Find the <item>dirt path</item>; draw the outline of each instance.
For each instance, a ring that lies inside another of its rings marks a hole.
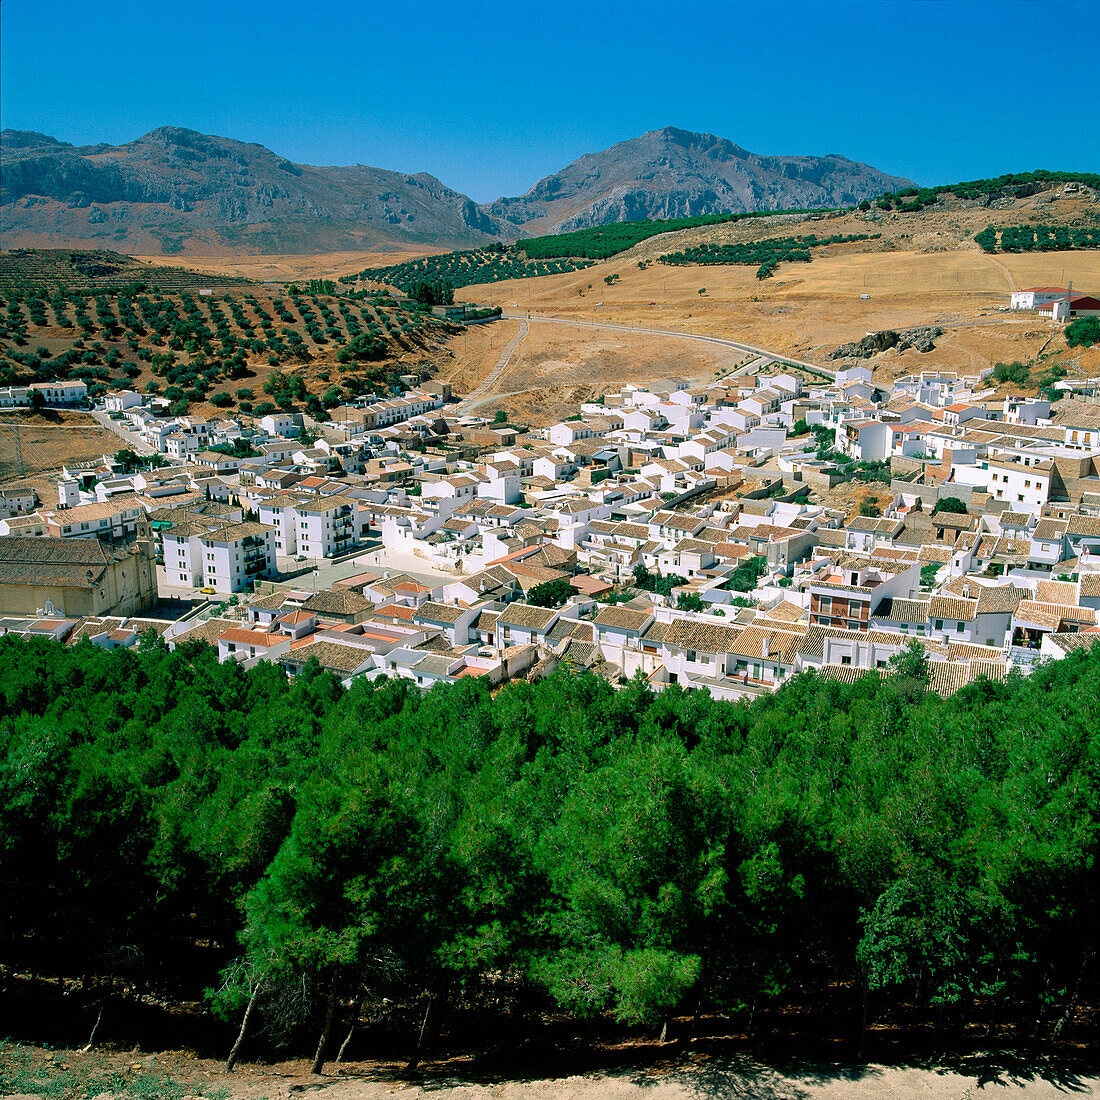
[[[695,333],[595,322],[532,315],[525,319],[533,323],[561,324],[598,329],[692,340],[719,345],[774,360],[781,360],[835,379],[835,371],[763,348],[719,337]],[[504,316],[511,319],[522,319],[520,314],[505,313]]]
[[[530,330],[527,320],[521,319],[520,328],[504,347],[496,363],[486,378],[464,399],[463,403],[469,411],[474,405],[483,403],[480,399],[491,394],[492,388],[499,379],[507,367],[515,350],[528,334]]]
[[[999,1100],[1064,1100],[1065,1096],[1095,1097],[1100,1081],[1094,1074],[1042,1063],[1006,1066],[981,1059],[968,1066],[891,1066],[872,1064],[801,1063],[783,1070],[745,1055],[710,1056],[698,1051],[645,1064],[557,1076],[524,1073],[520,1062],[504,1073],[427,1064],[422,1077],[403,1079],[398,1064],[366,1063],[329,1064],[325,1075],[309,1075],[303,1062],[261,1066],[241,1063],[233,1075],[224,1074],[222,1063],[177,1052],[160,1054],[81,1052],[9,1047],[2,1051],[11,1065],[0,1073],[15,1100],[97,1095],[95,1082],[111,1081],[112,1091],[97,1093],[106,1100],[128,1100],[158,1096],[219,1096],[229,1100],[285,1100],[308,1095],[323,1100],[380,1100],[393,1096],[440,1100],[802,1100],[910,1100],[979,1100],[985,1096]]]
[[[1009,269],[1002,263],[991,256],[986,256],[990,263],[999,268],[1005,276],[1008,282],[1010,292],[1014,292],[1017,289],[1014,277]]]

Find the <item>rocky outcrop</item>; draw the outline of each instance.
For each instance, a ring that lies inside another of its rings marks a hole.
[[[631,220],[852,204],[909,182],[840,157],[770,157],[753,154],[722,138],[668,127],[584,157],[536,184],[526,195],[480,206],[426,173],[411,175],[366,166],[322,167],[294,164],[261,145],[203,134],[178,127],[162,127],[124,145],[73,146],[31,131],[4,131],[0,191],[6,245],[106,244],[125,251],[226,249],[245,252],[302,252],[362,249],[404,242],[467,248],[496,240]]]
[[[934,325],[900,331],[885,330],[869,334],[860,340],[842,345],[828,355],[827,359],[870,358],[884,351],[895,348],[900,352],[912,347],[921,352],[931,351],[935,346],[934,340],[943,333],[942,328]]]
[[[618,144],[600,153],[585,155],[557,173],[540,180],[527,194],[487,205],[488,214],[523,230],[523,235],[584,228],[628,220],[685,217],[773,209],[822,207],[850,205],[911,184],[838,155],[777,157],[756,155],[723,138],[667,127]]]
[[[0,195],[6,233],[21,244],[34,233],[45,242],[70,243],[108,235],[112,247],[143,252],[147,237],[179,239],[183,247],[201,242],[249,251],[299,251],[364,248],[383,243],[411,241],[466,248],[500,238],[500,226],[471,200],[426,174],[409,175],[365,166],[327,167],[295,165],[260,145],[211,136],[175,127],[162,127],[126,145],[73,147],[34,133],[5,131]]]

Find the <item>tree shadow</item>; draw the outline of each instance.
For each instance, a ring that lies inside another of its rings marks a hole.
[[[1053,1085],[1064,1092],[1091,1093],[1092,1087],[1082,1074],[1100,1067],[1027,1052],[1002,1050],[961,1055],[944,1059],[926,1067],[940,1074],[954,1073],[975,1078],[979,1089],[989,1085],[1008,1086],[1027,1086],[1041,1081]]]
[[[838,1080],[855,1081],[883,1075],[881,1068],[867,1065],[816,1065],[812,1067],[783,1068],[763,1063],[748,1055],[701,1056],[697,1061],[689,1055],[690,1063],[661,1076],[647,1075],[631,1075],[630,1082],[640,1087],[648,1087],[667,1082],[674,1082],[684,1088],[688,1095],[703,1100],[734,1098],[738,1100],[810,1100],[812,1087]]]

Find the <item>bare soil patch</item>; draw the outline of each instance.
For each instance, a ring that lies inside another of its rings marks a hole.
[[[0,484],[7,488],[29,485],[38,489],[41,498],[56,503],[55,479],[41,475],[58,472],[66,462],[97,458],[105,453],[113,454],[124,445],[119,437],[101,426],[88,414],[66,410],[47,410],[38,414],[0,414]],[[49,490],[48,498],[43,492],[44,488]]]
[[[732,1096],[755,1100],[860,1100],[884,1096],[925,1098],[929,1100],[975,1100],[984,1095],[1045,1100],[1072,1094],[1091,1097],[1100,1083],[1097,1077],[1035,1058],[1031,1063],[977,1058],[964,1063],[908,1065],[766,1062],[744,1054],[716,1055],[705,1049],[680,1049],[671,1044],[657,1044],[647,1051],[629,1048],[604,1051],[606,1068],[563,1054],[558,1073],[547,1072],[538,1058],[525,1073],[521,1058],[511,1057],[503,1073],[465,1061],[434,1062],[413,1078],[402,1077],[399,1063],[369,1061],[330,1066],[324,1075],[309,1075],[305,1063],[241,1064],[233,1075],[225,1074],[223,1064],[182,1051],[156,1053],[55,1050],[7,1046],[0,1049],[2,1078],[26,1091],[7,1094],[19,1098],[52,1096],[64,1100],[98,1096],[105,1100],[203,1097],[221,1100],[275,1100],[303,1095],[336,1100],[380,1100],[385,1097],[438,1097],[442,1100],[508,1100],[531,1097],[571,1100],[716,1100]]]
[[[1047,350],[1059,350],[1070,369],[1100,368],[1099,349],[1066,349],[1060,327],[1035,316],[1003,313],[1013,287],[1072,283],[1084,292],[1100,288],[1100,252],[1072,252],[987,256],[976,249],[945,252],[881,252],[823,256],[808,264],[782,264],[774,279],[758,281],[753,268],[741,266],[673,267],[652,263],[644,269],[620,256],[580,272],[466,288],[467,295],[513,312],[714,335],[759,346],[778,353],[823,363],[830,350],[873,331],[937,324],[946,329],[933,351],[887,352],[867,361],[885,380],[918,369],[972,370],[1001,361],[1027,360],[1051,341]],[[629,380],[643,384],[669,376],[692,374],[687,358],[697,349],[656,336],[648,338],[650,349],[664,348],[664,357],[636,356]],[[608,388],[612,382],[600,361],[568,360],[570,372],[561,383]],[[577,329],[575,339],[583,344],[597,338],[593,330]],[[525,341],[524,356],[533,355],[538,342]],[[611,286],[603,282],[609,275],[620,276]]]

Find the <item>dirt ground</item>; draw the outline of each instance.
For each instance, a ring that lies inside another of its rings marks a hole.
[[[99,457],[104,454],[114,454],[124,445],[119,437],[103,428],[89,414],[66,410],[51,410],[41,414],[5,414],[0,417],[0,484],[4,488],[35,488],[42,503],[57,504],[56,474],[65,462]]]
[[[735,349],[626,332],[622,333],[532,322],[528,335],[519,343],[502,373],[474,411],[484,415],[499,407],[512,416],[540,426],[575,412],[579,403],[638,380],[656,382],[679,378],[694,382],[710,380],[740,364],[747,356]],[[440,371],[440,379],[453,381],[457,393],[469,393],[487,376],[499,357],[500,349],[517,332],[518,322],[505,319],[468,336],[468,349],[464,349],[462,337],[452,340],[453,363]]]
[[[999,362],[1028,361],[1050,351],[1072,374],[1100,370],[1100,349],[1065,349],[1060,327],[1030,314],[1021,317],[1003,312],[1012,290],[1035,285],[1071,285],[1083,293],[1100,293],[1100,251],[986,255],[969,237],[983,225],[1069,220],[1095,216],[1084,198],[1061,198],[1043,207],[1032,197],[1005,209],[928,209],[918,214],[870,212],[821,221],[791,221],[790,216],[695,229],[646,241],[627,252],[575,273],[465,287],[459,296],[532,316],[531,330],[488,392],[512,416],[539,424],[560,416],[578,401],[631,381],[645,385],[678,376],[697,383],[712,378],[730,362],[723,349],[639,334],[620,334],[537,324],[538,315],[715,335],[822,364],[835,347],[881,329],[939,325],[945,329],[932,352],[886,352],[868,361],[882,383],[923,368],[971,372]],[[666,266],[655,261],[655,255],[702,240],[737,239],[811,232],[824,236],[836,233],[882,233],[881,239],[821,249],[811,264],[784,263],[772,279],[757,281],[753,266]],[[417,254],[342,253],[327,255],[185,260],[189,266],[262,278],[334,276]],[[510,322],[499,322],[450,343],[454,359],[440,364],[440,377],[453,381],[457,393],[470,392],[490,375],[501,347],[516,331]]]
[[[1100,1078],[1041,1064],[1026,1068],[980,1063],[962,1067],[810,1064],[779,1068],[739,1055],[713,1057],[693,1051],[659,1055],[643,1065],[625,1065],[609,1070],[562,1076],[512,1073],[506,1077],[460,1065],[430,1064],[413,1080],[401,1077],[399,1065],[373,1062],[330,1065],[323,1076],[309,1075],[303,1062],[261,1066],[241,1064],[232,1076],[224,1073],[222,1064],[173,1051],[154,1056],[137,1051],[125,1053],[81,1052],[24,1047],[0,1047],[0,1080],[31,1091],[8,1093],[16,1100],[48,1095],[65,1098],[99,1095],[104,1100],[127,1097],[204,1097],[225,1100],[276,1100],[296,1096],[314,1096],[328,1100],[379,1100],[386,1097],[436,1097],[440,1100],[516,1100],[527,1097],[569,1100],[715,1100],[732,1096],[746,1100],[859,1100],[888,1097],[934,1100],[976,1100],[984,1096],[1037,1099],[1096,1095]]]
[[[761,284],[750,267],[733,266],[683,268],[652,264],[643,270],[618,258],[566,275],[488,284],[468,289],[470,295],[515,313],[532,312],[532,333],[514,358],[528,389],[543,381],[559,389],[594,385],[605,389],[620,379],[644,383],[672,376],[703,377],[697,348],[659,337],[640,337],[628,347],[629,335],[599,337],[617,343],[614,367],[586,347],[597,339],[593,330],[575,329],[573,355],[560,355],[561,327],[554,336],[544,335],[535,318],[543,316],[700,333],[732,339],[823,364],[829,351],[868,332],[937,324],[945,329],[932,352],[886,352],[868,361],[883,382],[913,371],[932,369],[971,371],[999,362],[1028,361],[1044,350],[1064,352],[1058,359],[1072,372],[1100,370],[1100,348],[1066,350],[1060,326],[1031,315],[1003,313],[1012,288],[1071,283],[1082,290],[1100,287],[1100,253],[1082,252],[989,256],[968,250],[930,253],[854,253],[822,257],[809,264],[783,264],[774,278]],[[500,379],[500,392],[520,389],[511,370]],[[610,287],[602,280],[613,273],[620,278]]]

